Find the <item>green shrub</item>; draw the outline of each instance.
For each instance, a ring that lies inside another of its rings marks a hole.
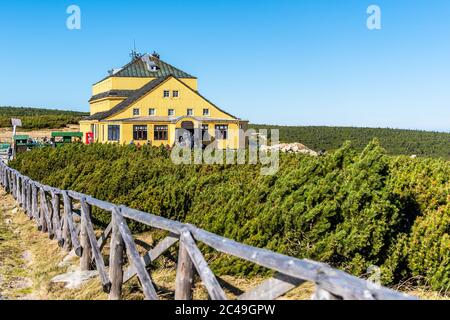
[[[386,285],[419,276],[438,290],[449,286],[449,224],[450,165],[447,161],[436,159],[417,159],[387,156],[376,139],[367,145],[362,152],[356,152],[348,142],[334,152],[322,157],[314,157],[298,154],[280,154],[280,171],[272,176],[261,176],[258,165],[173,165],[168,151],[164,148],[93,144],[88,146],[79,144],[69,145],[54,149],[50,148],[37,149],[19,156],[11,165],[32,178],[56,187],[82,192],[107,201],[128,206],[171,219],[192,223],[207,230],[253,246],[261,247],[297,257],[319,260],[357,275],[363,275],[370,265],[382,266],[382,280]],[[254,274],[263,270],[233,257],[223,257],[210,250],[207,254],[215,271],[219,273]],[[93,212],[100,221],[109,222],[109,215],[99,211]],[[143,231],[142,225],[131,223],[133,231]]]

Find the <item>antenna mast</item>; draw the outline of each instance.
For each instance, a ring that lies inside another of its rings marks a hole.
[[[141,55],[137,52],[136,47],[136,42],[134,38],[133,41],[133,48],[130,54],[130,56],[132,59],[133,60],[138,59],[140,56]]]

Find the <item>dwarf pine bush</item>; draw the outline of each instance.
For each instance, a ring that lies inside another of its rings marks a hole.
[[[166,148],[92,144],[88,146],[79,144],[66,145],[56,149],[48,148],[37,149],[19,156],[11,165],[32,178],[52,186],[82,192],[103,200],[125,205],[171,219],[192,223],[207,230],[253,246],[262,247],[300,258],[309,258],[325,262],[356,275],[363,275],[371,265],[381,266],[383,284],[390,284],[413,277],[420,283],[430,284],[434,289],[446,289],[450,284],[450,197],[450,162],[437,159],[416,159],[387,156],[377,140],[373,140],[360,152],[355,151],[348,142],[333,153],[320,157],[297,154],[280,154],[280,171],[274,176],[261,176],[258,165],[174,165]],[[202,247],[216,273],[252,274],[262,269],[235,258],[223,256]],[[97,219],[107,223],[110,217],[103,212],[94,210]],[[130,227],[135,231],[143,231],[143,226],[131,223]]]

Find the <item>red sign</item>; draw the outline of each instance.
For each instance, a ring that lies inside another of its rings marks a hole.
[[[88,144],[90,144],[94,142],[94,136],[93,132],[87,132],[86,135],[86,139],[85,143]]]

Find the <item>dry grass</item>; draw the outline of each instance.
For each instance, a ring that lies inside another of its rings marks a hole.
[[[55,284],[50,281],[54,276],[64,273],[78,265],[79,259],[75,257],[70,266],[61,266],[60,262],[67,256],[67,252],[59,248],[55,240],[49,240],[47,234],[38,231],[35,225],[15,204],[11,196],[0,189],[0,297],[11,299],[50,299],[55,300],[64,299],[101,300],[109,298],[102,290],[100,281],[97,277],[87,282],[79,289],[67,289],[61,284]],[[178,246],[174,246],[168,253],[158,258],[151,270],[151,275],[160,298],[165,300],[174,298],[176,271],[175,259]],[[243,278],[226,275],[219,278],[228,298],[233,300],[240,294],[256,286],[266,279],[262,277]],[[398,285],[395,289],[418,296],[423,299],[449,299],[444,292],[434,292],[424,287],[418,288],[411,285],[414,279]],[[135,236],[141,254],[157,243],[156,239],[160,239],[165,235],[159,231],[143,233]],[[309,299],[314,291],[314,283],[305,283],[279,298],[292,300]],[[130,299],[139,300],[144,298],[140,285],[136,277],[124,284],[123,291],[124,299]],[[195,276],[193,295],[194,299],[208,299],[208,295],[198,276]],[[102,252],[105,258],[105,263],[108,264],[109,247],[105,246]]]

